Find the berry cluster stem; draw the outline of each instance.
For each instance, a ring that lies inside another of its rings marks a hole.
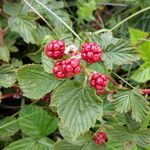
[[[3,40],[4,32],[1,28],[0,31],[0,47],[4,46],[3,45]]]
[[[12,97],[17,93],[7,93],[9,94],[2,95],[0,96],[0,100],[1,100]]]
[[[144,94],[146,95],[150,95],[150,89],[141,89],[140,91]]]

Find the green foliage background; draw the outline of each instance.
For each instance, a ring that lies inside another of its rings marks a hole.
[[[0,88],[0,149],[9,150],[25,150],[29,149],[36,150],[131,150],[150,150],[150,122],[149,95],[145,95],[141,93],[140,89],[150,89],[150,2],[147,0],[83,0],[71,1],[63,0],[59,1],[55,0],[13,0],[0,1]],[[55,39],[64,40],[67,46],[74,43],[80,51],[81,44],[87,40],[98,43],[104,51],[103,62],[99,62],[91,65],[86,65],[89,69],[108,74],[118,82],[117,87],[110,82],[107,88],[110,94],[99,95],[89,86],[88,81],[84,87],[84,75],[80,74],[73,79],[67,79],[59,80],[52,74],[53,60],[49,59],[44,53],[44,47],[49,41]],[[98,145],[92,139],[96,131],[105,131],[108,137],[108,142],[102,145]],[[18,91],[24,93],[17,99],[13,93],[18,94]],[[115,89],[115,93],[110,92]]]

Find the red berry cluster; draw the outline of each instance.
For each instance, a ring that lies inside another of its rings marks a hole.
[[[65,60],[59,61],[57,61],[54,66],[53,71],[53,72],[57,77],[58,78],[63,78],[70,77],[76,74],[79,74],[81,70],[80,63],[80,62],[79,58],[70,58]]]
[[[96,72],[97,73],[93,73],[91,77],[90,82],[91,86],[95,88],[97,90],[101,90],[105,89],[105,88],[107,85],[107,77],[103,74]]]
[[[67,58],[69,59],[57,61],[54,65],[53,69],[53,73],[55,74],[57,78],[63,78],[70,77],[76,74],[80,73],[81,68],[80,67],[80,62],[79,58]],[[46,45],[45,50],[46,55],[51,58],[55,60],[63,58],[63,57],[65,54],[65,43],[62,41],[56,40],[51,41],[49,44]]]
[[[94,63],[100,61],[101,61],[103,52],[101,48],[98,44],[94,43],[84,43],[82,46],[81,54],[82,60],[83,58],[86,62],[90,63]]]
[[[85,43],[83,44],[81,49],[81,53],[77,52],[77,47],[73,45],[68,46],[65,50],[65,43],[62,41],[57,40],[53,40],[53,41],[46,45],[45,50],[46,55],[51,58],[55,60],[60,59],[62,59],[65,54],[67,54],[69,58],[61,60],[56,61],[53,68],[53,72],[56,76],[57,78],[61,78],[72,77],[76,74],[79,74],[81,71],[80,59],[82,58],[84,60],[88,63],[94,63],[102,60],[103,51],[99,45],[95,43],[89,42],[90,43]],[[91,86],[95,88],[97,90],[104,90],[104,89],[107,85],[107,77],[104,75],[100,73],[93,73],[91,76],[90,82]]]
[[[108,139],[105,133],[106,132],[97,132],[95,136],[94,135],[93,139],[97,144],[101,145],[108,141]]]
[[[51,41],[49,44],[47,44],[45,48],[45,53],[46,51],[47,56],[55,60],[57,59],[61,59],[64,55],[65,47],[65,43],[62,41],[56,40]]]

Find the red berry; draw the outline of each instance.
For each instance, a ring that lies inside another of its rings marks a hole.
[[[84,43],[82,46],[81,54],[82,60],[83,58],[86,62],[90,63],[94,63],[100,61],[101,61],[102,57],[103,51],[99,45],[95,43],[91,43],[93,42],[89,43]]]
[[[90,82],[91,86],[95,88],[97,90],[101,90],[105,89],[105,88],[107,85],[107,77],[103,74],[96,72],[98,73],[93,73],[91,77]]]
[[[70,58],[65,60],[59,61],[57,61],[54,66],[53,71],[53,72],[56,76],[58,78],[64,78],[74,76],[75,74],[79,74],[81,70],[80,63],[80,59],[78,58]]]
[[[97,144],[101,145],[108,141],[108,137],[107,139],[106,133],[102,132],[97,132],[95,136],[94,135],[93,139]]]
[[[55,60],[58,59],[62,58],[64,55],[65,47],[65,43],[63,41],[57,40],[53,40],[48,44],[46,45],[45,50],[46,55],[51,58]]]

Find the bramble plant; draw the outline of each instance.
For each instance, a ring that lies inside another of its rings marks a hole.
[[[132,0],[117,1],[109,0],[104,1],[90,0],[65,1],[47,0],[40,1],[38,0],[0,0],[0,149],[7,150],[25,150],[29,149],[34,150],[150,150],[150,110],[149,106],[150,84],[150,38],[149,29],[150,21],[149,17],[150,1]]]

